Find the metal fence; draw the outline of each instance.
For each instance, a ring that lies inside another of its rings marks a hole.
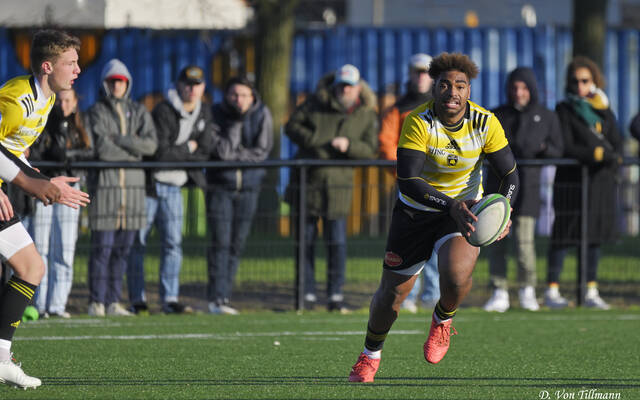
[[[392,205],[395,197],[394,162],[375,160],[358,161],[270,160],[260,164],[232,162],[172,163],[77,162],[72,167],[93,170],[104,168],[247,168],[264,167],[269,171],[260,191],[258,208],[236,277],[232,302],[241,308],[262,309],[291,309],[304,307],[302,286],[305,273],[296,267],[304,257],[304,237],[297,228],[305,218],[306,208],[293,209],[284,200],[286,183],[279,181],[278,169],[298,169],[299,181],[290,183],[299,187],[300,204],[304,204],[306,171],[316,166],[347,165],[355,169],[350,213],[347,218],[348,251],[345,293],[347,303],[360,307],[366,305],[378,284]],[[207,210],[204,193],[199,188],[184,188],[183,262],[180,274],[181,300],[206,311],[207,297],[207,251],[211,245],[207,235]],[[635,243],[637,233],[629,229],[629,224],[622,215],[619,220],[621,237],[614,243],[604,246],[600,268],[599,285],[604,297],[620,306],[640,303],[640,270],[638,264],[640,249]],[[69,306],[72,312],[85,313],[87,303],[87,267],[91,244],[86,211],[81,214],[75,257],[72,293]],[[568,258],[561,280],[565,291],[575,292],[575,301],[580,304],[585,288],[585,265],[579,265],[578,259],[585,260],[587,242],[583,240],[576,247],[583,257],[572,256]],[[156,234],[152,234],[147,246],[144,271],[151,305],[157,304],[158,267],[161,249]],[[464,305],[480,305],[488,296],[488,261],[482,251],[474,276],[474,289]],[[316,242],[316,275],[320,305],[327,299],[322,295],[327,281],[326,256],[321,240]],[[620,189],[620,200],[617,209],[628,214],[626,219],[639,217],[628,210],[637,210],[637,185],[623,184]],[[543,288],[546,276],[546,250],[549,244],[544,228],[536,238],[538,287]],[[573,160],[519,160],[519,165],[579,165]],[[627,169],[637,168],[638,159],[627,159],[621,175],[628,175]],[[584,185],[581,202],[575,205],[575,209],[586,209],[589,199]],[[41,167],[60,166],[49,161],[35,164]],[[510,257],[510,271],[515,271],[514,258]],[[510,280],[515,290],[515,273],[510,273]],[[127,303],[125,286],[123,302]],[[542,215],[548,221],[549,215]]]

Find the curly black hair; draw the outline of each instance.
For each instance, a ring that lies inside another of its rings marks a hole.
[[[466,55],[461,53],[451,53],[443,52],[432,60],[429,67],[429,74],[435,81],[444,72],[453,70],[460,71],[466,74],[469,80],[475,79],[479,72],[477,65]]]

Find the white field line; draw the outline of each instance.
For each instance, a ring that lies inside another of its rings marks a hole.
[[[304,337],[331,337],[344,336],[365,335],[361,329],[357,331],[317,331],[295,332],[291,331],[273,332],[256,332],[252,333],[244,332],[209,334],[165,334],[151,335],[147,334],[137,335],[93,335],[71,336],[49,336],[17,337],[13,340],[24,341],[67,341],[90,340],[151,340],[192,339],[235,340],[234,339],[257,337],[285,337],[289,336]],[[426,333],[422,330],[394,330],[393,335],[423,335]]]

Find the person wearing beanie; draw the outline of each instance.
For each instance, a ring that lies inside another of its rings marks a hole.
[[[508,247],[513,241],[517,263],[519,289],[518,293],[520,307],[536,312],[539,308],[535,293],[536,280],[535,224],[540,210],[540,166],[519,166],[521,187],[519,196],[512,206],[512,240],[505,240],[497,242],[488,247],[490,274],[490,284],[493,291],[492,296],[484,306],[485,311],[505,312],[510,306],[506,276]],[[562,154],[562,134],[557,116],[540,103],[535,75],[533,69],[526,67],[518,67],[509,74],[505,85],[507,102],[493,111],[501,122],[516,159],[559,158]],[[486,193],[493,193],[497,191],[499,182],[495,174],[489,171],[486,186]]]

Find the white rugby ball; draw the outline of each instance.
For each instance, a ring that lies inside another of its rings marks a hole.
[[[484,197],[471,207],[470,211],[479,219],[472,223],[475,229],[466,240],[472,245],[478,247],[487,246],[495,241],[504,230],[510,218],[511,209],[508,199],[502,195],[497,193],[491,194]]]

